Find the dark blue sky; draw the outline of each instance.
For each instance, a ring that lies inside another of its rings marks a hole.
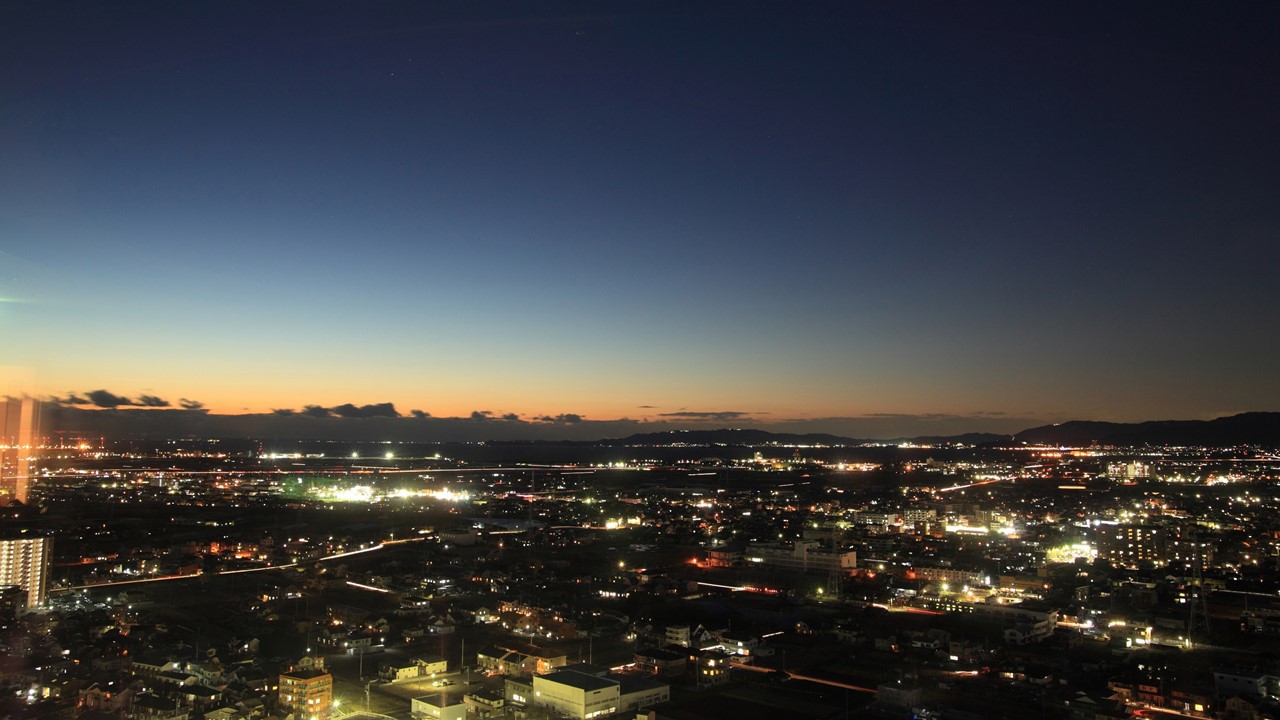
[[[1274,3],[562,3],[25,3],[0,9],[0,251],[0,320],[7,335],[31,339],[0,356],[14,382],[46,394],[96,389],[197,398],[218,412],[388,401],[442,415],[575,413],[596,419],[735,410],[768,421],[902,414],[1024,419],[1194,417],[1275,407],[1280,209],[1280,12]]]

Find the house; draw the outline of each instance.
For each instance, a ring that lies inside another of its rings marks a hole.
[[[167,698],[151,693],[141,693],[134,698],[132,706],[132,715],[137,720],[187,720],[188,710],[180,704],[178,700]]]
[[[466,694],[463,699],[468,714],[473,716],[479,720],[486,720],[490,718],[501,717],[504,713],[505,699],[503,695],[489,690],[478,690],[478,691]]]
[[[199,709],[209,708],[217,704],[222,698],[222,692],[215,688],[197,684],[192,684],[181,687],[174,696],[181,698],[186,705]]]
[[[699,688],[708,687],[722,684],[730,681],[730,655],[719,650],[703,650],[691,655],[690,661],[694,663],[696,670],[696,683]]]
[[[683,674],[688,666],[688,658],[687,654],[652,648],[639,650],[635,653],[634,661],[638,667],[652,675],[659,677],[673,677]]]
[[[447,671],[447,663],[443,657],[436,655],[428,655],[420,658],[389,664],[381,665],[379,676],[384,682],[395,682],[425,677],[432,677]]]
[[[95,711],[107,713],[119,713],[127,707],[132,697],[132,691],[123,686],[121,682],[109,680],[101,682],[93,682],[79,690],[77,705],[81,711]]]
[[[1067,717],[1071,720],[1118,720],[1129,717],[1123,703],[1118,701],[1116,697],[1096,694],[1090,694],[1082,691],[1066,701]]]
[[[493,674],[524,675],[550,672],[567,664],[567,656],[562,654],[534,654],[535,649],[530,647],[528,652],[521,652],[510,648],[497,646],[489,646],[477,652],[477,666],[483,671]]]
[[[180,662],[164,655],[140,655],[132,658],[130,670],[135,676],[146,679],[156,678],[161,672],[176,671],[182,667]]]
[[[425,655],[412,661],[420,668],[420,675],[429,677],[438,674],[447,672],[447,663],[445,659],[438,655]]]
[[[720,640],[720,647],[726,652],[731,654],[744,656],[751,655],[754,650],[760,646],[761,641],[758,637],[748,636],[731,636],[727,634],[722,634]]]
[[[234,669],[233,679],[238,681],[248,688],[258,691],[276,690],[277,688],[272,686],[270,682],[273,678],[260,668],[251,666],[241,666]]]
[[[701,625],[694,627],[686,625],[675,625],[665,628],[665,645],[674,645],[689,648],[702,648],[717,643],[716,638],[713,632]]]
[[[1048,626],[1040,626],[1027,623],[1018,623],[1013,627],[1005,629],[1003,633],[1003,639],[1005,643],[1013,645],[1025,645],[1035,643],[1048,638],[1052,633],[1052,628]]]
[[[393,664],[383,664],[380,668],[379,673],[379,677],[382,681],[392,683],[407,680],[415,679],[421,677],[421,667],[416,662],[410,661],[401,661]]]

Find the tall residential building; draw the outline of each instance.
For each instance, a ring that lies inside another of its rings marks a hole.
[[[40,417],[40,402],[32,397],[0,399],[0,504],[8,504],[16,500],[24,504],[28,502],[29,485],[34,475]]]
[[[48,568],[51,555],[52,539],[48,533],[29,528],[0,528],[0,586],[10,586],[22,588],[25,592],[25,607],[35,607],[43,603],[47,593]]]
[[[305,658],[297,666],[279,676],[278,702],[282,710],[293,715],[296,720],[328,720],[333,704],[333,679],[331,674],[323,668],[323,661],[311,662],[311,658]]]
[[[1138,563],[1149,562],[1159,565],[1165,563],[1166,541],[1166,534],[1163,528],[1151,525],[1135,524],[1101,524],[1095,531],[1095,541],[1100,556],[1104,557],[1114,564],[1123,567],[1135,567]]]

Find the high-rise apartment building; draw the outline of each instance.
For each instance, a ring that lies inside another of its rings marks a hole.
[[[51,556],[52,540],[48,533],[28,528],[0,529],[0,586],[20,587],[25,591],[25,607],[35,607],[43,603],[46,596],[49,561]]]
[[[1163,564],[1165,557],[1167,536],[1163,528],[1155,526],[1139,524],[1102,524],[1096,529],[1095,540],[1099,555],[1122,567],[1133,567],[1140,563],[1147,562]]]
[[[0,400],[0,504],[6,505],[16,501],[26,504],[31,481],[34,476],[35,458],[39,443],[40,401],[29,398],[11,398]]]
[[[311,657],[305,659],[287,672],[281,673],[279,679],[278,702],[282,710],[292,713],[297,720],[329,720],[333,702],[333,679],[331,674],[323,668],[323,661],[312,662]]]

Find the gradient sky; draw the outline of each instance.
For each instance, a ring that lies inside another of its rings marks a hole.
[[[661,3],[30,2],[0,7],[0,376],[12,391],[48,395],[95,390],[199,400],[215,413],[385,402],[446,417],[475,411],[636,418],[683,411],[739,411],[769,422],[892,414],[974,416],[974,430],[1027,420],[1204,418],[1241,411],[1280,409],[1280,200],[1280,6],[1275,3]]]

